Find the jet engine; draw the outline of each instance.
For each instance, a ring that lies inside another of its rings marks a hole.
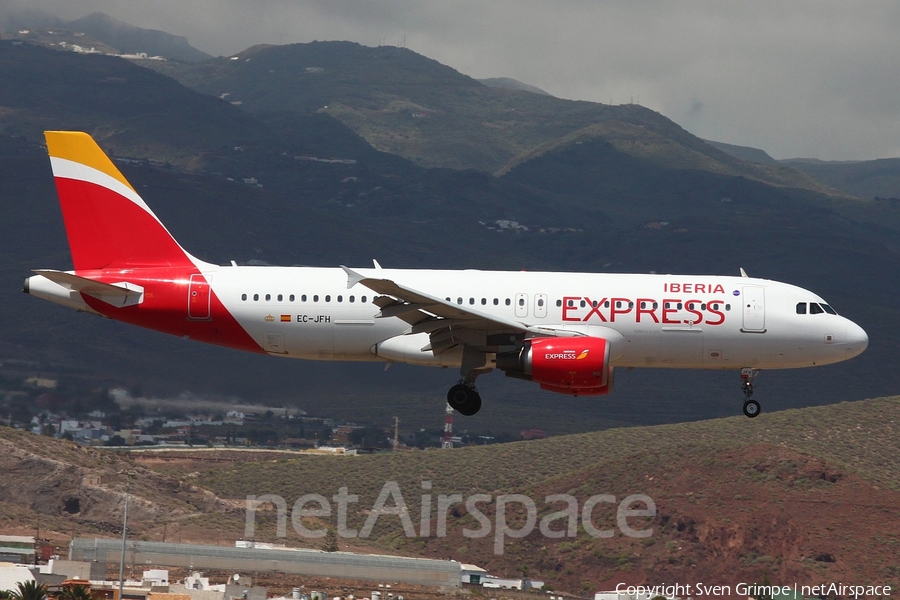
[[[586,336],[570,338],[534,338],[526,341],[520,351],[497,354],[497,367],[505,372],[507,376],[520,378],[536,382],[545,390],[577,396],[584,395],[603,395],[612,391],[614,369],[609,365],[610,351],[610,344],[607,339]]]

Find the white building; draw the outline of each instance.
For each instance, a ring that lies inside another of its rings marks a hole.
[[[14,565],[10,563],[0,563],[0,591],[14,591],[18,589],[18,584],[30,581],[34,581],[34,577],[32,573],[27,567]]]

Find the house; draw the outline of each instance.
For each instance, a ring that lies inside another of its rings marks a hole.
[[[0,563],[0,591],[12,591],[17,590],[18,584],[30,581],[34,581],[34,577],[32,573],[28,568],[7,563]]]
[[[35,559],[35,538],[30,536],[16,536],[0,535],[0,562],[4,563],[25,564],[33,564]]]
[[[485,578],[488,574],[486,570],[473,564],[461,564],[461,582],[465,584],[482,585]]]

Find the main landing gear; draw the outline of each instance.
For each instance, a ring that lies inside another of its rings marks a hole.
[[[475,414],[480,410],[482,403],[481,397],[474,385],[474,381],[469,382],[463,377],[457,384],[450,388],[447,397],[447,401],[450,406],[464,416],[471,416]]]
[[[450,388],[447,395],[447,401],[450,407],[465,416],[475,415],[481,408],[482,400],[475,386],[475,381],[478,376],[491,371],[493,367],[489,366],[485,353],[466,347],[464,350],[462,363],[460,371],[461,377],[457,384]]]
[[[745,399],[743,406],[744,415],[750,418],[754,418],[760,414],[761,410],[760,404],[756,401],[752,399],[755,378],[759,375],[761,369],[746,368],[742,368],[740,374],[741,380],[741,384]]]

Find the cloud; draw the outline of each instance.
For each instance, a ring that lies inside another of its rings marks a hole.
[[[892,0],[871,0],[861,4],[837,0],[758,0],[752,3],[728,3],[712,0],[673,2],[661,0],[511,0],[435,2],[404,0],[255,0],[79,0],[6,0],[8,6],[39,8],[71,20],[98,10],[130,23],[186,36],[199,50],[229,56],[257,43],[287,43],[345,39],[368,45],[405,43],[408,47],[476,78],[506,76],[534,85],[560,97],[618,104],[636,99],[702,137],[763,148],[775,157],[806,156],[828,159],[860,159],[900,155],[900,104],[896,99],[896,82],[900,80],[900,5]]]

